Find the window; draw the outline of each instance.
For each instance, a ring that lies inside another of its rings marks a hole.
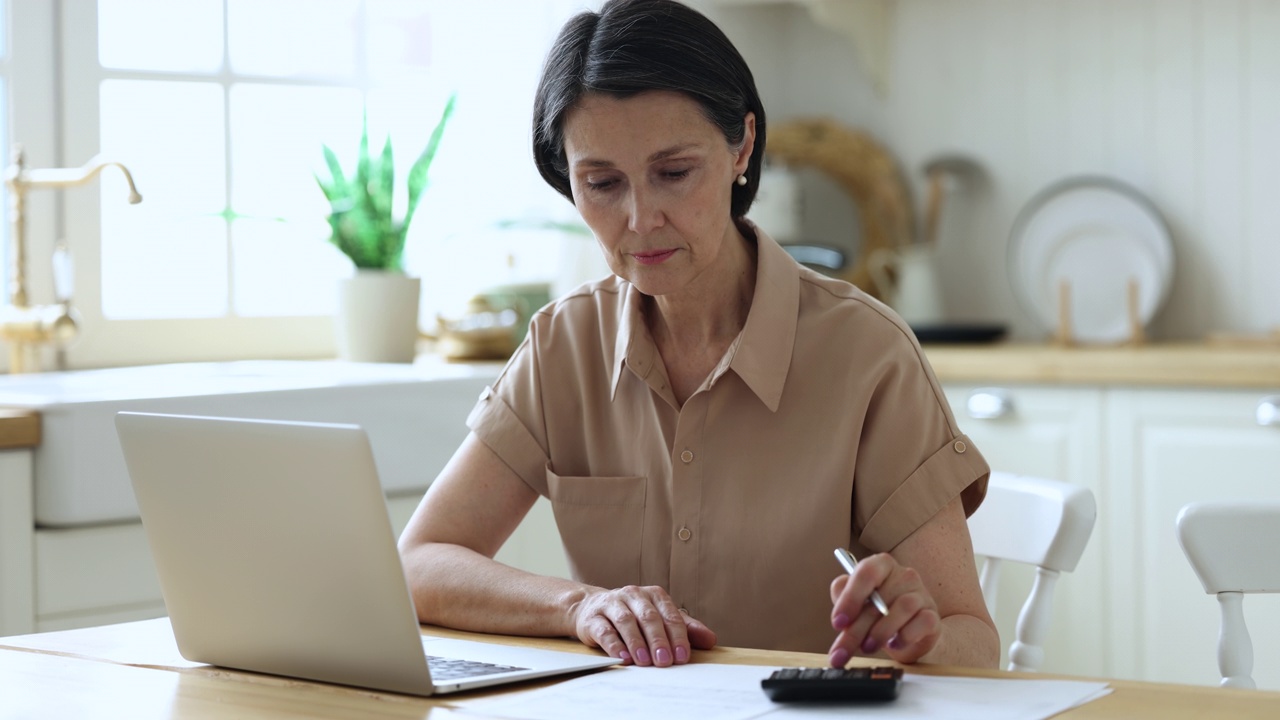
[[[337,279],[351,272],[350,262],[327,243],[327,204],[312,174],[324,171],[322,144],[332,147],[347,168],[353,167],[362,120],[367,112],[371,147],[391,137],[403,192],[403,173],[424,145],[450,92],[458,102],[409,234],[405,269],[423,278],[424,326],[436,312],[451,312],[487,284],[554,279],[582,240],[537,228],[537,222],[573,220],[573,208],[541,182],[530,157],[529,118],[540,63],[561,23],[584,4],[573,0],[157,0],[62,0],[60,18],[63,76],[60,160],[75,167],[97,154],[126,164],[145,200],[130,206],[122,174],[104,169],[97,190],[65,192],[63,226],[77,263],[76,303],[84,319],[82,337],[69,353],[74,366],[246,357],[325,357],[333,354],[332,323]],[[43,263],[50,250],[32,244],[30,265]],[[513,230],[507,220],[535,220]]]

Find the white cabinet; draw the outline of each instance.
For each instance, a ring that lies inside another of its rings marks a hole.
[[[1111,528],[1112,546],[1110,575],[1113,591],[1112,620],[1117,676],[1185,683],[1202,683],[1218,678],[1216,655],[1219,614],[1217,599],[1205,594],[1183,554],[1175,536],[1174,519],[1179,509],[1191,501],[1217,499],[1280,500],[1280,427],[1258,424],[1256,408],[1269,393],[1246,391],[1113,390],[1109,393],[1107,425],[1111,428],[1107,472],[1112,490],[1107,501],[1111,511],[1101,520]],[[1260,688],[1280,689],[1280,595],[1251,595],[1244,600],[1246,620],[1255,648],[1254,676]]]
[[[1101,468],[1103,413],[1103,392],[1098,389],[1006,385],[998,386],[948,385],[945,390],[959,425],[982,452],[993,469],[1061,480],[1092,489],[1101,506],[1102,485]],[[1106,629],[1096,621],[1104,612],[1106,604],[1106,571],[1101,528],[1097,528],[1075,572],[1063,578],[1056,587],[1043,671],[1082,675],[1109,675]],[[995,618],[1003,644],[1002,666],[1007,665],[1007,651],[1014,634],[1017,616],[1034,580],[1033,568],[1006,563],[1002,569]]]
[[[1179,509],[1190,501],[1212,499],[1280,499],[1280,425],[1259,425],[1258,406],[1275,391],[1180,389],[1066,385],[948,385],[944,386],[960,427],[969,434],[994,469],[1051,477],[1091,488],[1098,502],[1099,516],[1090,544],[1076,572],[1064,577],[1058,585],[1044,671],[1072,674],[1200,684],[1217,684],[1216,646],[1219,617],[1216,599],[1204,593],[1177,543],[1173,523]],[[1261,688],[1280,689],[1280,596],[1252,596],[1245,599],[1246,618],[1255,647],[1255,678]],[[1007,646],[1018,607],[1030,586],[1030,571],[1004,570],[996,623]]]

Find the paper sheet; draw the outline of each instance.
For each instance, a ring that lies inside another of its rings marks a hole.
[[[665,669],[627,667],[608,670],[536,690],[493,698],[455,701],[460,711],[518,720],[557,720],[608,717],[612,720],[672,720],[679,718],[715,720],[848,718],[850,705],[778,705],[765,698],[759,682],[777,668],[718,664],[696,664]],[[857,717],[903,719],[944,717],[953,720],[1042,720],[1111,692],[1105,682],[941,677],[907,674],[900,698],[890,703],[857,705]]]

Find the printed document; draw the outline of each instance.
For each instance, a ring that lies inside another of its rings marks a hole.
[[[758,717],[768,720],[849,718],[849,704],[776,704],[766,698],[759,683],[777,667],[712,664],[694,664],[664,669],[632,667],[613,668],[532,691],[513,693],[494,698],[458,699],[453,702],[461,712],[517,720],[559,720],[608,717],[612,720],[646,720],[695,717],[699,720],[747,720]],[[858,718],[890,718],[900,720],[944,717],[954,720],[1042,720],[1111,692],[1105,683],[1080,681],[1001,679],[929,676],[907,673],[899,698],[891,702],[856,704]]]

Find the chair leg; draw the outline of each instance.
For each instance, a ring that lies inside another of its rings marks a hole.
[[[1242,607],[1243,592],[1221,592],[1217,594],[1221,610],[1221,622],[1218,646],[1218,661],[1222,677],[1221,686],[1253,689],[1257,686],[1251,676],[1253,664],[1253,649],[1244,619]]]
[[[1000,571],[1002,562],[1000,558],[986,557],[980,575],[980,585],[989,614],[994,618],[996,614],[996,606]]]
[[[1060,572],[1038,566],[1035,580],[1029,596],[1020,613],[1016,627],[1015,640],[1010,649],[1008,669],[1020,671],[1038,671],[1043,664],[1044,654],[1043,646],[1047,635],[1052,606],[1053,591]]]

